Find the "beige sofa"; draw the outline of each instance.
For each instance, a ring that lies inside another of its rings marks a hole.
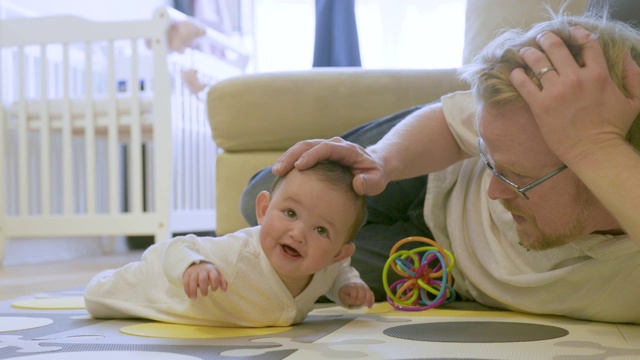
[[[229,79],[212,86],[208,94],[208,111],[214,139],[220,150],[217,160],[216,181],[217,233],[221,235],[248,226],[239,211],[240,196],[248,181],[255,172],[274,163],[287,148],[301,140],[337,136],[356,126],[412,106],[437,100],[446,93],[468,88],[456,78],[456,69],[436,70],[364,70],[356,68],[327,68],[297,72],[265,73],[248,75]],[[495,35],[496,31],[507,26],[528,25],[547,18],[543,3],[548,3],[557,10],[564,0],[534,1],[492,0],[468,0],[464,54],[465,63]],[[571,13],[580,13],[586,8],[587,0],[573,0],[566,9]]]

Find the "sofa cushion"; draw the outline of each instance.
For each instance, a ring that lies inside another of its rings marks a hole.
[[[324,68],[305,71],[255,74],[228,79],[214,85],[208,93],[208,111],[214,139],[217,145],[225,151],[283,151],[299,141],[316,138],[328,138],[339,135],[361,124],[416,105],[430,102],[449,92],[464,89],[469,87],[457,80],[456,69],[417,70],[366,70],[350,68]]]
[[[266,151],[264,152],[223,152],[217,157],[216,176],[216,234],[220,235],[236,231],[248,225],[242,216],[240,210],[240,203],[241,195],[251,177],[258,171],[274,163],[280,156],[283,153],[279,151],[271,152]]]
[[[549,12],[544,4],[547,4],[556,13],[564,6],[567,14],[582,14],[587,6],[589,0],[550,0],[542,1],[488,0],[467,0],[465,34],[465,41],[463,53],[463,64],[469,63],[478,52],[505,28],[527,28],[536,23],[549,19]]]

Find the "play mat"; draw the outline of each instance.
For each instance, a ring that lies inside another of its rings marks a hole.
[[[388,303],[379,303],[372,309],[349,310],[326,304],[319,305],[301,325],[277,328],[238,329],[173,325],[143,320],[98,320],[89,318],[83,304],[82,289],[53,293],[46,293],[0,302],[0,359],[42,360],[77,360],[81,359],[102,360],[149,359],[160,360],[237,359],[522,359],[640,359],[640,325],[598,323],[551,316],[536,316],[488,309],[473,303],[455,302],[446,306],[419,312],[396,311]]]

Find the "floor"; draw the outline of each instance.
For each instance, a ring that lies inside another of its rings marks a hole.
[[[0,300],[5,300],[42,292],[56,291],[77,288],[86,285],[91,278],[101,270],[119,267],[133,261],[139,260],[141,256],[141,251],[130,251],[113,255],[107,255],[66,260],[23,265],[0,266]]]
[[[600,359],[637,359],[640,352],[640,325],[594,323],[558,317],[548,317],[488,310],[474,303],[457,303],[442,309],[433,309],[420,313],[395,311],[387,303],[379,303],[372,311],[350,310],[334,306],[320,307],[312,312],[304,323],[291,327],[268,328],[266,333],[247,333],[251,328],[230,335],[228,328],[188,327],[172,324],[160,324],[144,320],[100,320],[88,318],[84,309],[65,310],[42,307],[35,309],[15,307],[11,299],[26,297],[31,304],[56,300],[60,297],[81,298],[81,291],[55,294],[56,291],[81,288],[99,271],[120,266],[140,259],[142,252],[138,250],[109,255],[83,257],[69,260],[0,267],[0,359],[23,357],[30,359],[73,360],[93,359],[98,360],[151,358],[165,360],[224,358],[287,359],[353,359],[357,358],[388,359],[460,358],[477,359],[515,358]]]
[[[66,291],[59,293],[45,292],[20,300],[0,301],[0,359],[49,360],[125,360],[152,359],[156,360],[257,359],[281,360],[336,359],[352,360],[369,359],[592,359],[637,360],[640,353],[640,326],[591,322],[551,316],[540,316],[488,309],[476,303],[455,302],[444,307],[420,312],[405,312],[394,310],[388,303],[379,303],[372,309],[347,309],[331,305],[315,308],[303,323],[292,326],[257,328],[229,328],[162,323],[141,319],[92,319],[80,303],[82,293],[78,291]],[[84,264],[73,269],[87,269]]]

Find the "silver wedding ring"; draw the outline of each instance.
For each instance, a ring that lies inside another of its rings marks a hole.
[[[546,66],[542,68],[541,68],[539,72],[537,74],[538,79],[541,79],[543,75],[547,73],[549,71],[556,71],[556,69],[552,66]]]

